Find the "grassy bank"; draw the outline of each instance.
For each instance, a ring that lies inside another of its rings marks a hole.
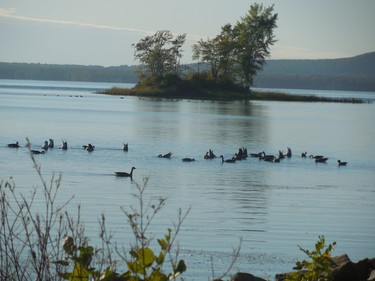
[[[121,88],[115,87],[102,92],[102,94],[122,96],[133,96],[174,99],[188,99],[211,100],[256,100],[306,102],[329,102],[352,103],[363,103],[363,100],[355,98],[331,98],[312,95],[298,95],[275,92],[260,92],[248,90],[229,82],[216,82],[203,79],[188,80],[176,79],[169,79],[157,82],[147,81],[143,83],[138,83],[134,88]]]
[[[119,96],[136,96],[143,97],[183,99],[217,100],[260,100],[294,102],[325,102],[348,103],[363,103],[363,100],[356,98],[333,98],[310,95],[296,95],[284,93],[250,91],[249,93],[235,92],[228,92],[224,90],[215,92],[211,92],[199,91],[194,93],[168,92],[157,89],[146,89],[140,90],[132,88],[131,89],[115,87],[100,93],[105,94]]]

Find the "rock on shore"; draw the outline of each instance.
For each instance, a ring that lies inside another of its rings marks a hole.
[[[375,258],[370,259],[366,258],[355,263],[349,259],[348,255],[344,254],[344,255],[333,257],[332,259],[334,266],[330,269],[332,278],[333,281],[375,281]],[[231,281],[266,281],[265,279],[255,276],[249,273],[237,272],[231,279]],[[275,281],[285,281],[286,277],[291,273],[282,273],[275,276]],[[216,279],[215,281],[221,281],[223,280]]]
[[[332,260],[335,265],[331,269],[331,275],[333,281],[375,281],[375,258],[370,259],[366,258],[355,263],[349,259],[348,255],[344,254],[344,255],[333,257]],[[290,273],[284,273],[282,274],[277,274],[275,278],[276,281],[284,281],[286,277]]]

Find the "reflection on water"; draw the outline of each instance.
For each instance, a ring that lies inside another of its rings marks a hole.
[[[61,202],[75,195],[73,204],[81,203],[87,233],[93,243],[97,241],[97,219],[102,212],[106,214],[108,224],[120,242],[131,234],[120,207],[134,205],[134,182],[114,176],[114,171],[129,171],[132,166],[136,167],[134,180],[141,183],[144,176],[150,176],[148,194],[149,198],[168,197],[167,203],[152,228],[156,237],[163,235],[180,208],[193,207],[183,226],[180,238],[181,253],[188,263],[187,279],[198,280],[210,275],[210,254],[214,257],[215,267],[224,269],[232,250],[242,237],[241,257],[234,270],[248,271],[261,276],[266,273],[270,276],[277,272],[290,270],[295,259],[302,256],[297,247],[311,248],[319,235],[325,234],[327,241],[337,241],[337,254],[348,253],[353,260],[369,257],[374,254],[375,228],[372,217],[375,212],[375,170],[373,141],[375,137],[375,127],[370,124],[375,116],[374,105],[264,102],[225,102],[185,100],[162,100],[110,97],[92,94],[84,89],[94,89],[99,86],[93,83],[75,84],[73,90],[64,88],[64,82],[53,88],[40,82],[37,87],[28,88],[24,81],[21,87],[0,87],[0,178],[5,179],[11,176],[22,191],[28,192],[30,188],[40,185],[31,165],[26,148],[8,149],[5,144],[18,140],[22,143],[27,135],[31,140],[34,148],[39,148],[48,138],[53,138],[57,146],[64,140],[68,141],[69,151],[54,149],[37,156],[46,177],[53,173],[63,173],[63,190]],[[244,145],[250,153],[266,152],[274,154],[291,146],[294,156],[277,164],[250,158],[233,164],[221,163],[220,159],[204,160],[203,156],[210,148],[219,156],[230,158]],[[304,150],[311,154],[322,154],[329,157],[328,164],[316,164],[312,159],[298,157]],[[91,154],[83,150],[81,146],[90,142],[97,148]],[[172,159],[160,159],[156,155],[173,152]],[[347,167],[337,167],[337,159],[350,162]],[[129,143],[129,153],[122,152],[122,142]],[[196,162],[188,163],[180,161],[185,157],[195,158]]]

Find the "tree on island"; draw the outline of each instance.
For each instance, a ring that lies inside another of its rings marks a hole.
[[[140,79],[149,78],[161,78],[167,75],[173,74],[178,75],[180,74],[181,70],[180,60],[182,56],[182,52],[181,48],[185,42],[186,34],[178,35],[174,40],[171,31],[157,31],[153,36],[147,36],[139,41],[137,44],[133,44],[135,51],[134,55],[135,59],[140,61],[141,65],[145,67],[145,72],[141,68],[139,72]]]
[[[209,93],[216,89],[225,87],[226,92],[236,91],[248,92],[253,83],[253,78],[262,68],[266,58],[270,55],[270,46],[276,42],[273,30],[277,27],[276,23],[278,15],[273,13],[273,6],[264,8],[262,4],[252,4],[247,14],[233,26],[229,24],[222,26],[220,34],[211,39],[204,40],[202,39],[193,45],[193,60],[198,60],[198,64],[203,63],[207,65],[209,70],[204,73],[192,73],[185,79],[181,78],[183,68],[180,63],[182,55],[182,47],[185,42],[186,34],[177,35],[175,39],[170,31],[158,31],[154,35],[143,38],[137,44],[133,44],[135,49],[134,56],[141,64],[138,74],[139,82],[135,88],[141,91],[153,89],[159,92],[195,92],[204,86],[209,88]]]
[[[273,13],[273,5],[265,9],[262,4],[254,3],[250,8],[246,16],[242,18],[233,27],[229,24],[224,25],[221,29],[221,33],[212,39],[201,40],[193,46],[193,59],[208,63],[211,70],[210,76],[215,79],[236,81],[246,88],[249,88],[253,83],[253,78],[259,70],[261,70],[266,59],[270,54],[270,48],[276,41],[272,31],[277,27],[276,23],[278,15]]]

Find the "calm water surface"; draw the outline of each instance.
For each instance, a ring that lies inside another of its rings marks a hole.
[[[375,125],[375,104],[298,103],[286,102],[226,102],[179,100],[159,100],[97,95],[92,92],[110,87],[114,84],[0,80],[0,180],[13,178],[19,190],[25,193],[40,186],[25,148],[9,149],[6,144],[19,140],[23,145],[27,136],[35,148],[40,148],[44,141],[52,137],[59,148],[62,140],[68,141],[68,152],[56,148],[36,157],[41,164],[44,175],[48,179],[54,174],[62,173],[63,181],[59,199],[62,203],[73,195],[72,210],[78,203],[82,204],[82,216],[86,226],[86,233],[94,245],[98,240],[98,218],[103,212],[107,217],[108,227],[113,231],[116,239],[127,246],[131,234],[120,206],[137,206],[134,200],[135,182],[142,183],[144,177],[150,177],[146,195],[152,199],[167,197],[167,202],[152,227],[155,236],[160,238],[176,219],[178,209],[192,209],[183,225],[179,239],[182,256],[189,266],[185,276],[188,280],[205,280],[211,276],[211,256],[218,276],[225,270],[233,249],[242,238],[241,255],[232,272],[245,271],[263,277],[290,270],[297,259],[305,258],[296,245],[311,249],[319,235],[325,235],[327,242],[338,242],[334,254],[347,253],[353,261],[368,257],[375,257]],[[232,164],[222,164],[220,159],[204,160],[203,155],[210,149],[228,159],[244,145],[250,153],[264,151],[270,155],[291,146],[294,156],[277,164],[265,162],[252,158]],[[301,158],[300,153],[305,151],[309,154],[322,154],[329,158],[327,164],[317,164],[310,159]],[[113,171],[130,171],[132,166],[136,167],[133,182],[126,178],[116,178]],[[91,153],[84,151],[80,146],[91,142],[97,148]],[[170,160],[156,157],[167,152],[174,153]],[[346,167],[337,167],[337,159],[350,162]],[[122,142],[129,142],[129,153],[122,152]],[[196,162],[188,163],[180,161],[185,157],[195,158]]]

